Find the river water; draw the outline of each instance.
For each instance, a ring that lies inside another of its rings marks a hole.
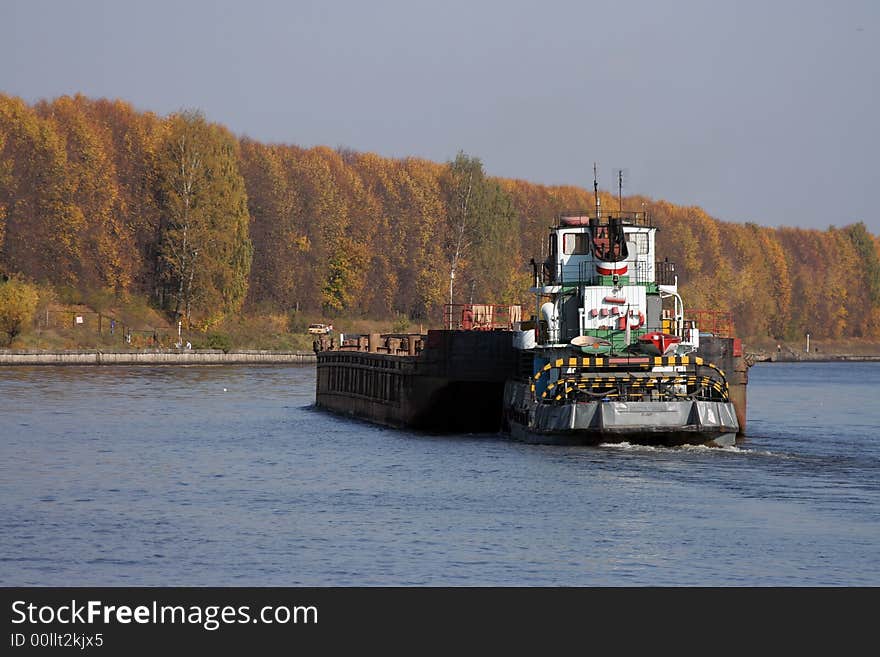
[[[314,367],[54,367],[0,368],[0,585],[256,585],[880,585],[880,363],[758,364],[750,371],[748,439],[734,448],[554,447],[521,445],[494,435],[431,436],[387,429],[314,410]]]

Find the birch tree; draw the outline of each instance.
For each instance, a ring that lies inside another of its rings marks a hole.
[[[446,246],[450,269],[449,280],[449,303],[453,304],[454,294],[454,283],[456,275],[474,240],[476,229],[484,210],[484,186],[485,178],[481,161],[477,158],[468,156],[460,150],[453,162],[449,163],[447,176],[448,220],[449,231],[447,235]]]
[[[243,181],[238,169],[238,145],[224,129],[207,124],[202,114],[187,112],[171,117],[168,136],[160,163],[160,190],[163,215],[160,245],[160,257],[167,293],[166,306],[189,323],[195,313],[207,321],[240,308],[245,296],[251,263],[252,247],[248,235],[247,201]]]
[[[487,301],[507,301],[512,295],[505,284],[517,278],[516,271],[520,258],[518,242],[520,228],[515,216],[512,198],[497,181],[486,177],[480,160],[459,152],[455,160],[448,165],[447,180],[448,229],[446,247],[450,270],[449,279],[449,303],[453,304],[455,279],[460,272],[466,269],[471,280],[471,288],[479,286],[482,295],[491,297]]]

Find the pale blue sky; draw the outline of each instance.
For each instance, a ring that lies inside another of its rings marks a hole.
[[[198,108],[236,133],[267,142],[340,146],[392,156],[414,155],[444,162],[461,149],[482,159],[488,173],[543,183],[591,186],[593,161],[599,162],[601,186],[613,189],[613,169],[623,166],[629,175],[625,191],[701,207],[722,220],[823,228],[863,220],[875,234],[879,232],[880,4],[873,0],[744,0],[719,2],[627,0],[604,2],[538,0],[345,1],[131,2],[0,0],[0,91],[31,101],[79,92],[92,97],[124,98],[140,109],[164,114],[182,108]]]

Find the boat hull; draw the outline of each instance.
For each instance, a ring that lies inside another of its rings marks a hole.
[[[729,401],[686,399],[663,401],[649,398],[670,392],[660,390],[666,377],[702,376],[705,372],[665,371],[685,367],[703,367],[695,356],[686,366],[683,358],[668,357],[662,372],[653,372],[657,362],[607,363],[605,369],[594,369],[588,361],[587,372],[602,380],[627,381],[617,399],[604,400],[562,397],[569,391],[557,387],[555,396],[535,388],[535,350],[515,347],[522,342],[516,332],[431,331],[420,354],[411,356],[359,351],[331,351],[318,353],[316,396],[317,407],[385,425],[435,432],[507,432],[513,439],[540,444],[595,444],[618,442],[671,445],[686,444],[732,444],[745,427],[737,418],[744,415],[745,378],[732,389],[741,391],[740,408],[732,394]],[[728,350],[717,349],[711,355],[728,370],[734,367]],[[571,367],[585,367],[582,356],[572,365],[566,352],[563,376],[572,376]],[[555,365],[554,353],[543,359]],[[647,400],[629,401],[636,395]],[[729,340],[717,344],[729,345]]]
[[[625,442],[654,445],[706,444],[725,446],[734,444],[739,427],[734,406],[731,402],[693,400],[644,402],[609,401],[568,402],[559,404],[539,403],[522,403],[528,399],[525,385],[510,381],[505,394],[508,431],[514,439],[535,444],[573,444],[590,445]]]
[[[663,446],[702,445],[718,447],[734,446],[736,440],[736,431],[712,431],[701,428],[658,429],[653,428],[606,430],[579,429],[556,432],[539,432],[525,426],[511,423],[508,433],[512,439],[529,444],[548,445],[572,445],[591,446],[624,443],[653,446]]]

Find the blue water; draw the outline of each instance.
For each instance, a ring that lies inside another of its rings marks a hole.
[[[748,439],[734,448],[553,447],[521,445],[493,435],[429,436],[381,428],[315,411],[313,367],[85,367],[0,369],[0,585],[880,585],[880,363],[846,364],[760,364],[750,370]]]

